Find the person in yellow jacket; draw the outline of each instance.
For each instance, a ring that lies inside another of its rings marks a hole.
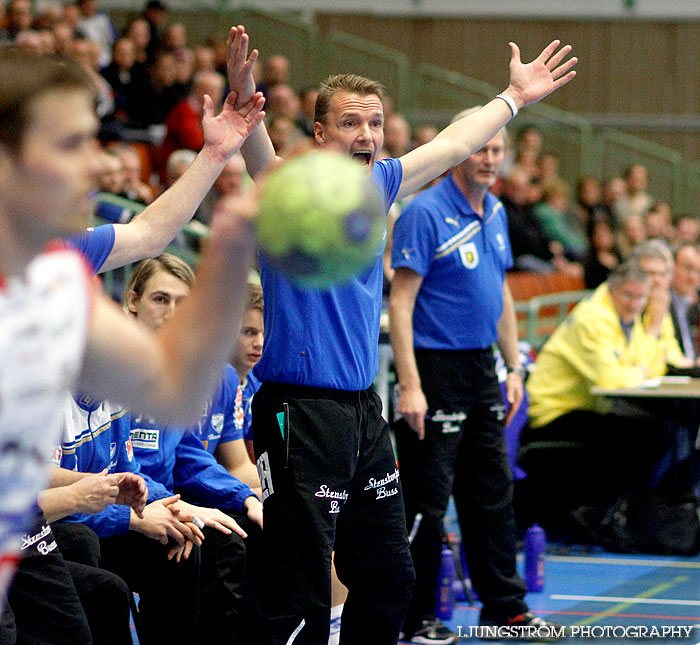
[[[652,239],[638,244],[629,255],[628,260],[633,261],[651,278],[651,284],[649,296],[642,318],[647,331],[658,336],[666,356],[667,363],[680,367],[690,367],[694,362],[685,356],[676,337],[671,312],[671,286],[674,270],[673,254],[665,242],[657,239]]]
[[[645,326],[641,317],[649,298],[651,279],[635,260],[619,265],[590,298],[579,303],[546,343],[536,360],[535,369],[526,383],[530,399],[529,424],[521,438],[523,468],[535,478],[547,477],[570,508],[592,501],[611,500],[617,495],[638,485],[645,485],[654,466],[665,452],[668,444],[663,422],[647,413],[627,405],[623,408],[614,407],[612,402],[590,394],[593,386],[612,388],[637,386],[645,379],[663,375],[666,371],[668,347],[661,339],[661,322],[655,326]]]

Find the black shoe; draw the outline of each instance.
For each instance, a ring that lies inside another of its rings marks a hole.
[[[493,635],[480,633],[479,638],[485,640],[500,640],[533,641],[552,642],[565,638],[568,634],[568,628],[557,623],[536,616],[530,611],[507,619],[489,618],[480,618],[479,626],[498,628],[493,630]]]
[[[422,620],[420,626],[410,636],[401,634],[400,638],[408,643],[428,645],[449,645],[458,642],[458,636],[447,627],[436,617]]]

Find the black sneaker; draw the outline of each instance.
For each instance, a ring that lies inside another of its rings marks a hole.
[[[494,629],[492,635],[488,633],[480,633],[479,638],[483,640],[505,640],[551,642],[565,638],[568,634],[568,628],[557,623],[538,617],[529,611],[517,616],[501,620],[492,618],[480,618],[479,627],[492,627],[501,629]]]
[[[410,637],[401,635],[403,641],[414,644],[435,645],[447,645],[457,643],[459,637],[447,627],[436,617],[422,620],[420,626],[413,633]]]

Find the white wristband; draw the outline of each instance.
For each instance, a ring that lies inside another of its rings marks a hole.
[[[507,104],[510,109],[512,113],[512,118],[516,117],[519,111],[514,101],[511,97],[504,93],[500,93],[495,97],[503,100]]]

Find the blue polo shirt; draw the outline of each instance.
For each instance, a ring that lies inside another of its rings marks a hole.
[[[513,265],[505,210],[497,198],[489,193],[484,197],[484,219],[475,213],[450,175],[437,185],[419,194],[407,207],[396,222],[393,233],[392,264],[393,268],[408,267],[424,277],[417,295],[413,319],[415,347],[450,350],[487,348],[497,340],[497,324],[501,316],[503,304],[502,294],[505,271]]]
[[[256,368],[256,374],[262,382],[275,382],[353,391],[367,389],[372,383],[378,370],[378,344],[383,280],[382,249],[378,249],[374,263],[364,274],[353,277],[349,283],[326,290],[298,288],[282,273],[260,258],[261,279],[265,301],[264,315],[265,333],[263,355]],[[399,159],[387,159],[376,163],[372,173],[372,179],[383,195],[387,212],[396,195],[402,181],[402,168]]]
[[[225,443],[238,440],[243,438],[243,429],[244,411],[242,405],[242,389],[239,385],[239,379],[236,371],[231,364],[226,362],[214,396],[207,400],[198,425],[193,429],[209,453],[214,454],[219,443]]]

